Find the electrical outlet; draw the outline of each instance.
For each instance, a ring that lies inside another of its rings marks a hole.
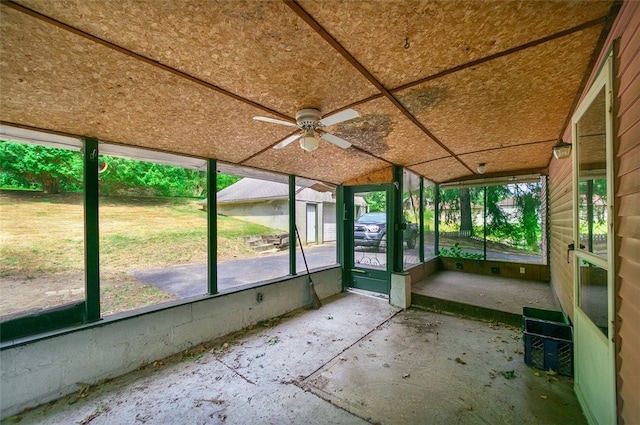
[[[520,274],[524,274],[525,272],[525,267],[520,267]]]

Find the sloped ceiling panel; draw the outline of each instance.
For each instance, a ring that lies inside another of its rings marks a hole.
[[[48,128],[67,133],[173,152],[237,162],[265,147],[291,131],[285,127],[256,123],[251,118],[257,111],[253,107],[141,62],[16,11],[2,7],[0,11],[0,22],[3,45],[13,47],[2,51],[0,90],[2,94],[2,120],[38,128]]]
[[[357,99],[363,99],[377,93],[376,89],[341,56],[326,43],[282,2],[276,1],[247,2],[243,1],[194,1],[156,0],[152,1],[20,0],[21,4],[144,56],[204,80],[240,96],[292,117],[299,108],[314,107],[329,113]]]
[[[351,142],[357,146],[398,165],[404,165],[431,160],[448,156],[447,152],[410,121],[407,117],[386,98],[379,98],[356,106],[362,118],[353,120],[326,129],[330,132]]]
[[[269,149],[256,157],[243,163],[245,165],[279,172],[284,169],[293,170],[293,174],[307,178],[325,181],[331,183],[338,184],[389,166],[390,164],[357,150],[353,148],[343,149],[335,146],[328,142],[321,140],[319,148],[312,152],[307,152],[299,148],[298,142],[294,142],[282,149]]]
[[[548,162],[548,153],[558,141],[547,141],[549,142],[535,143],[526,145],[512,146],[504,148],[462,155],[459,157],[475,171],[479,163],[486,163],[486,173],[497,173],[510,172],[518,170],[537,169],[541,169],[545,168]]]
[[[469,175],[469,170],[453,157],[450,157],[419,164],[408,168],[415,173],[421,175],[434,182],[444,182]]]
[[[551,156],[551,147],[564,125],[605,21],[611,1],[399,1],[395,2],[323,0],[280,1],[130,0],[14,0],[0,4],[1,51],[0,70],[0,121],[5,124],[97,138],[104,141],[219,160],[334,183],[365,181],[393,164],[404,165],[437,183],[472,176],[478,161],[488,163],[488,169],[507,171],[545,166]],[[326,129],[354,144],[344,151],[322,140],[317,152],[305,153],[294,143],[282,150],[270,149],[296,129],[251,120],[256,115],[292,120],[297,110],[307,107],[318,107],[324,115],[352,106],[362,117]]]
[[[598,26],[488,62],[395,93],[400,102],[440,140],[456,154],[460,154],[533,142],[557,139],[561,132],[575,93],[591,55],[589,46],[593,46],[602,29]]]
[[[419,1],[413,0],[384,2],[384,14],[380,2],[351,1],[301,0],[300,5],[330,33],[366,68],[375,75],[384,86],[391,89],[469,62],[516,47],[601,17],[607,14],[611,3],[607,1],[591,1],[586,8],[584,3],[563,0],[553,1],[525,1],[517,0],[477,1],[459,0]]]

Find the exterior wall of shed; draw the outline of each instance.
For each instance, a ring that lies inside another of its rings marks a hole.
[[[640,2],[628,1],[623,4],[597,62],[592,76],[585,89],[585,94],[615,39],[619,40],[615,65],[614,163],[615,185],[616,303],[617,395],[619,424],[640,424],[640,387],[637,383],[640,372],[640,283],[640,201]],[[551,282],[564,311],[573,319],[573,272],[572,255],[567,264],[567,245],[573,241],[572,202],[572,165],[570,160],[557,160],[553,159],[549,167],[550,228],[551,244],[550,248]],[[572,140],[571,128],[567,128],[564,136],[565,140]]]
[[[77,382],[95,384],[137,369],[141,364],[150,363],[186,349],[241,329],[249,325],[281,315],[310,304],[308,279],[305,275],[275,283],[215,297],[200,297],[189,303],[151,308],[146,311],[137,311],[135,316],[114,315],[103,321],[82,327],[72,332],[55,332],[49,335],[41,335],[31,341],[26,337],[24,343],[0,351],[2,392],[0,390],[1,419],[20,413],[25,407],[33,407],[79,390]],[[341,268],[336,267],[311,274],[320,299],[342,292]],[[258,303],[255,296],[259,292],[263,294],[262,302]]]
[[[233,217],[238,219],[276,229],[286,233],[289,231],[288,203],[288,199],[274,199],[261,201],[247,202],[219,203],[217,207],[217,213],[221,215]]]
[[[335,203],[315,202],[296,201],[296,222],[300,235],[301,240],[303,245],[307,245],[307,204],[316,204],[316,241],[312,244],[322,244],[326,242],[335,241],[335,228],[333,232],[333,238],[331,238],[331,234],[327,234],[325,227],[326,209],[332,211],[335,217]]]

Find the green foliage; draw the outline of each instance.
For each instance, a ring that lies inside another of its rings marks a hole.
[[[0,141],[0,187],[4,187],[27,189],[38,189],[53,194],[63,191],[69,192],[82,190],[82,155],[78,152],[68,150],[28,144]]]
[[[537,183],[520,183],[514,184],[486,187],[486,201],[483,187],[469,189],[469,200],[464,200],[472,205],[484,205],[485,218],[474,216],[473,233],[481,235],[485,232],[481,225],[486,221],[486,232],[488,240],[520,247],[530,251],[538,251],[541,234],[541,185]],[[461,190],[457,189],[441,190],[440,198],[441,202],[440,232],[462,230],[461,221],[463,214]],[[501,206],[500,202],[511,199],[512,202]]]
[[[386,191],[378,191],[376,192],[372,192],[365,194],[364,198],[367,203],[369,207],[369,212],[386,212]]]
[[[235,183],[240,180],[241,180],[241,177],[237,176],[224,174],[223,173],[219,173],[217,174],[216,183],[216,191],[218,192],[223,189]]]
[[[451,248],[442,248],[440,251],[440,255],[444,257],[464,258],[473,259],[483,259],[483,254],[478,253],[474,253],[464,252],[460,246],[459,243],[455,243]]]
[[[81,153],[69,150],[28,144],[0,141],[0,188],[7,188],[41,190],[47,193],[72,192],[83,191],[83,159]],[[107,164],[106,170],[99,175],[100,194],[105,195],[151,196],[174,197],[197,197],[206,196],[206,174],[201,171],[149,162],[102,155],[99,161]],[[222,185],[239,178],[233,177],[229,179],[222,178]]]
[[[125,195],[173,197],[199,197],[205,195],[206,183],[206,173],[197,170],[123,158],[107,156],[101,156],[99,161],[107,163],[107,169],[99,175],[100,193],[104,195]]]
[[[521,213],[520,230],[525,241],[529,248],[534,251],[538,249],[538,243],[541,227],[539,212],[541,206],[540,193],[540,186],[535,184],[526,184],[526,190],[520,193],[517,199],[517,204]]]

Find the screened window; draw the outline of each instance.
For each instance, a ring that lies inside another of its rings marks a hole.
[[[85,300],[84,269],[84,233],[82,189],[83,185],[83,159],[80,150],[81,142],[77,141],[78,145],[76,150],[57,148],[33,144],[0,141],[0,256],[3,260],[0,275],[0,322],[20,316],[79,302]]]
[[[337,264],[337,248],[336,244],[337,232],[337,219],[336,190],[335,186],[312,180],[296,178],[295,182],[295,197],[296,225],[302,246],[296,245],[296,273],[306,273],[305,258],[309,269],[333,266]]]
[[[218,167],[223,170],[217,174],[217,278],[218,292],[232,291],[240,286],[271,280],[289,275],[289,188],[287,176],[265,172],[255,173],[251,170],[240,167],[230,167],[228,171]]]
[[[545,179],[538,177],[513,177],[514,183],[494,185],[451,188],[445,188],[440,191],[439,218],[439,240],[440,252],[442,256],[528,263],[544,263],[546,258],[546,224],[545,220],[546,202]]]
[[[195,296],[207,293],[207,216],[202,202],[206,193],[206,173],[200,170],[110,155],[101,155],[99,179],[99,222],[101,311],[103,315],[108,315]]]

